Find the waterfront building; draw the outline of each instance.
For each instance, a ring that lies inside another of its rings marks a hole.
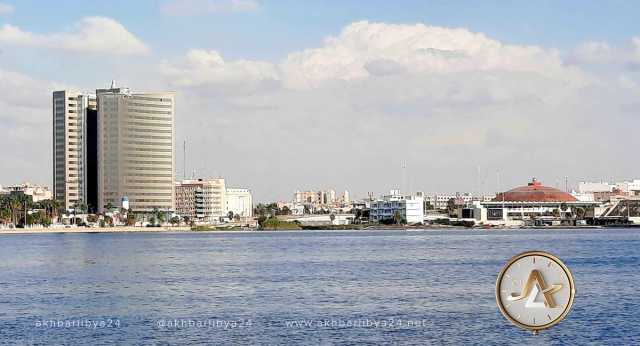
[[[249,218],[253,217],[253,208],[252,195],[250,190],[245,188],[226,188],[226,200],[225,202],[226,206],[225,210],[227,214],[231,211],[234,215],[237,215],[241,218]]]
[[[326,190],[310,191],[302,191],[298,190],[294,193],[292,203],[304,205],[307,209],[313,213],[315,211],[324,211],[331,210],[335,208],[346,207],[350,205],[350,199],[349,192],[345,190],[344,194],[340,197],[336,194],[336,191],[332,189]]]
[[[53,194],[52,193],[47,186],[32,184],[26,181],[25,183],[7,186],[5,188],[0,190],[4,190],[5,194],[11,195],[13,194],[30,196],[33,203],[38,202],[44,200],[49,200],[53,198]]]
[[[370,202],[370,220],[374,222],[381,222],[387,220],[394,220],[397,213],[408,224],[424,223],[424,200],[423,196],[416,195],[414,196],[409,195],[409,196],[402,195],[398,190],[392,190],[390,194],[381,197],[375,200]]]
[[[71,209],[78,203],[85,203],[93,208],[97,207],[96,157],[97,153],[96,148],[96,98],[95,94],[65,90],[53,92],[52,114],[53,118],[53,197],[67,210]]]
[[[594,217],[594,208],[601,203],[590,201],[581,201],[570,194],[554,188],[545,186],[535,179],[525,186],[518,187],[508,191],[500,193],[490,202],[477,202],[472,216],[479,222],[485,224],[508,225],[516,226],[527,225],[533,225],[569,223],[575,222],[577,217],[582,219]]]
[[[174,147],[175,141],[174,128],[175,94],[171,92],[133,92],[128,88],[117,88],[113,82],[110,89],[97,89],[98,127],[98,207],[101,212],[109,205],[118,208],[122,206],[122,201],[128,199],[131,210],[138,212],[150,212],[156,209],[163,211],[174,211]]]
[[[429,202],[434,209],[447,209],[449,201],[453,199],[457,204],[462,204],[466,205],[472,203],[474,199],[473,195],[469,193],[456,193],[452,194],[435,194],[425,197],[426,202]]]
[[[214,178],[212,179],[199,179],[183,180],[175,183],[175,210],[180,216],[187,217],[192,221],[207,223],[217,223],[221,217],[225,217],[227,214],[225,178]]]
[[[303,214],[298,215],[280,216],[277,218],[290,222],[297,222],[303,226],[318,226],[341,225],[348,225],[353,223],[355,218],[355,214],[345,213],[333,213],[332,214],[328,214],[302,215]]]

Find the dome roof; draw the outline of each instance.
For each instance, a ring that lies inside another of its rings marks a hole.
[[[570,194],[555,188],[544,186],[534,178],[527,186],[518,187],[503,193],[500,193],[492,200],[498,202],[502,201],[519,202],[573,202],[578,200]]]

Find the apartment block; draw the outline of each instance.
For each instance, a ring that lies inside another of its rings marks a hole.
[[[175,210],[179,215],[189,217],[191,221],[213,223],[217,222],[219,218],[227,215],[226,192],[225,180],[222,178],[215,178],[211,179],[199,179],[183,180],[175,183]]]

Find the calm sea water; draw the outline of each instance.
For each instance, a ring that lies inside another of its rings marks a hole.
[[[0,236],[0,344],[327,344],[345,345],[380,344],[640,344],[640,231],[620,230],[489,231],[415,231],[239,233],[54,234]],[[578,291],[572,311],[564,321],[535,337],[510,325],[495,307],[494,288],[497,273],[510,257],[525,250],[546,250],[560,257],[572,270]]]

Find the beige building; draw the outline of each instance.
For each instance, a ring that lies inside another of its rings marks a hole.
[[[240,218],[251,218],[253,215],[253,210],[252,195],[250,189],[240,188],[226,188],[226,211],[227,215],[230,211],[235,215],[239,215]]]
[[[111,88],[97,90],[98,120],[98,170],[98,207],[103,212],[106,206],[121,207],[124,199],[128,198],[130,209],[139,212],[150,212],[156,209],[163,211],[174,210],[174,145],[175,141],[174,128],[175,94],[171,92],[132,92],[127,88],[117,88],[113,82]]]
[[[87,203],[87,149],[87,135],[88,125],[91,120],[95,123],[96,109],[96,97],[92,94],[65,90],[53,92],[53,196],[66,209],[72,209],[77,202]]]
[[[27,196],[31,196],[32,202],[39,202],[39,201],[52,199],[52,193],[47,186],[36,185],[26,182],[22,184],[12,185],[6,187],[6,194],[23,194]]]
[[[193,221],[199,222],[214,223],[218,221],[220,217],[226,216],[226,192],[225,181],[222,177],[212,179],[199,179],[185,180],[175,183],[175,199],[176,211],[179,215],[188,217]]]

